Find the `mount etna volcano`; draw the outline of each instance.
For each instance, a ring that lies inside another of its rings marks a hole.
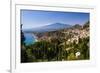
[[[52,24],[51,24],[39,27],[35,28],[27,29],[22,30],[25,32],[46,32],[59,30],[67,28],[70,28],[72,26],[68,24],[58,23],[54,23]]]

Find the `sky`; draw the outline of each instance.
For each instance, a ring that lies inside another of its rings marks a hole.
[[[90,14],[89,13],[77,12],[67,12],[53,11],[46,11],[32,10],[21,10],[20,14],[21,12],[21,24],[23,24],[23,29],[27,29],[41,27],[42,26],[49,25],[55,23],[60,23],[72,25],[78,24],[82,25],[88,21],[90,16]]]

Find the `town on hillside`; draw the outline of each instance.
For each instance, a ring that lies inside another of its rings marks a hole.
[[[90,29],[89,25],[90,25],[89,21],[85,23],[83,24],[85,25],[81,25],[77,24],[71,27],[58,30],[45,32],[31,32],[36,36],[37,40],[34,44],[33,44],[26,46],[24,43],[25,48],[26,49],[21,52],[25,51],[23,52],[26,52],[20,56],[22,56],[21,60],[22,58],[21,62],[41,62],[56,61],[62,61],[77,60],[89,60],[90,58],[90,46],[89,48],[90,44]]]

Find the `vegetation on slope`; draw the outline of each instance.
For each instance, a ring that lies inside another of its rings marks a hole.
[[[24,62],[41,62],[56,61],[60,61],[75,60],[85,60],[90,59],[90,57],[89,50],[90,52],[89,45],[89,37],[90,39],[89,35],[85,34],[83,34],[72,32],[74,31],[78,32],[81,31],[85,33],[89,32],[90,31],[86,29],[89,29],[89,22],[88,22],[82,27],[83,26],[78,26],[77,24],[77,28],[75,27],[72,29],[65,29],[57,31],[48,32],[44,33],[38,33],[37,35],[39,36],[38,41],[33,44],[29,45],[25,45],[26,44],[21,43],[21,60],[22,64]],[[24,46],[24,50],[22,50],[23,46]],[[81,28],[83,29],[78,29],[78,27]],[[24,40],[21,41],[24,42]],[[23,37],[25,36],[20,36]],[[40,36],[41,35],[43,36]],[[77,37],[78,36],[80,37]]]

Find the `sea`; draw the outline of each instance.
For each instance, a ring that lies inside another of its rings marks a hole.
[[[34,44],[36,42],[36,38],[34,34],[32,33],[24,33],[25,39],[25,44],[28,45]]]

